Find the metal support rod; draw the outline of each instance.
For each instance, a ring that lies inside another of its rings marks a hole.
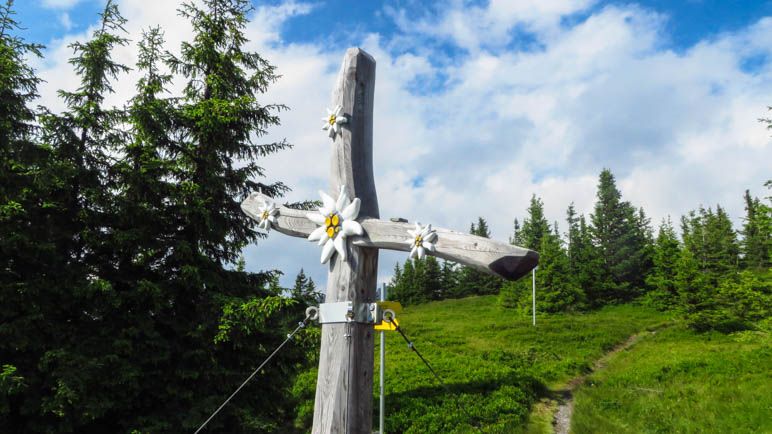
[[[385,331],[380,331],[380,350],[379,391],[380,395],[379,410],[379,434],[384,434],[385,404],[385,393],[384,389],[385,377]],[[384,283],[381,290],[381,301],[386,301],[386,295],[387,285]]]
[[[535,275],[536,269],[535,267],[532,271],[532,304],[533,302],[532,309],[532,318],[533,326],[537,325],[536,324],[536,302],[535,298],[536,292],[536,286]]]

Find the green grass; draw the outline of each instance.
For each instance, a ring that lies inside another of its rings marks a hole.
[[[585,384],[576,390],[572,430],[576,433],[720,432],[772,433],[772,352],[768,333],[746,332],[729,335],[694,333],[666,314],[636,305],[615,306],[584,314],[538,316],[536,328],[529,318],[499,307],[494,296],[488,296],[438,302],[406,308],[398,317],[405,332],[448,384],[448,391],[436,383],[430,373],[396,332],[387,332],[386,425],[387,433],[552,433],[552,417],[557,405],[552,390],[561,389],[571,378],[588,373],[596,360],[632,335],[641,333],[641,338],[631,347],[611,356],[602,369],[590,375]],[[305,402],[299,407],[301,427],[308,429],[313,411],[314,370],[300,377],[295,392]],[[472,417],[457,409],[455,397]]]
[[[494,296],[485,296],[431,303],[407,308],[397,317],[405,332],[446,382],[450,393],[437,384],[422,362],[409,350],[399,335],[394,332],[387,333],[386,408],[386,432],[393,433],[456,433],[477,432],[476,426],[485,432],[539,432],[551,419],[548,413],[529,417],[533,404],[549,394],[549,387],[564,383],[574,376],[587,372],[597,358],[635,333],[668,321],[667,316],[652,310],[635,306],[617,306],[586,314],[568,315],[545,315],[537,318],[537,327],[532,327],[530,318],[499,307]],[[298,395],[313,399],[314,373],[301,377]],[[310,422],[311,405],[303,405],[299,419],[306,427]],[[466,408],[472,419],[457,408],[453,396]]]
[[[575,406],[572,428],[573,433],[671,433],[699,433],[703,432],[730,433],[772,433],[772,348],[769,334],[765,332],[744,332],[727,335],[716,333],[697,334],[677,325],[644,338],[629,350],[621,352],[610,359],[606,367],[589,377],[587,383],[575,393]]]

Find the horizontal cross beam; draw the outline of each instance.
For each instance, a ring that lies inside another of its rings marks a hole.
[[[511,280],[516,280],[531,271],[538,263],[538,254],[533,251],[509,244],[478,236],[440,228],[435,228],[437,235],[434,252],[426,252],[437,257],[469,266],[483,272]],[[387,221],[366,217],[358,220],[364,231],[364,235],[349,237],[350,242],[353,246],[402,251],[410,251],[412,246],[404,241],[411,236],[407,232],[415,227],[412,223]],[[281,206],[276,221],[272,228],[284,234],[296,237],[308,237],[318,226],[306,217],[307,211],[293,209]],[[260,193],[252,193],[241,205],[244,212],[256,221],[260,221],[259,207],[265,199],[274,200]]]

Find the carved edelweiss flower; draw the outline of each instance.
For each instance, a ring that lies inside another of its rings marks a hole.
[[[344,262],[347,256],[346,247],[346,237],[353,235],[362,235],[363,231],[362,226],[355,220],[358,216],[360,209],[360,199],[356,198],[351,201],[346,194],[345,187],[342,185],[337,202],[324,192],[319,192],[324,205],[318,209],[318,213],[306,213],[307,218],[320,226],[308,236],[308,241],[317,241],[322,248],[321,259],[322,264],[327,263],[336,250]]]
[[[258,228],[265,230],[266,232],[270,232],[271,226],[277,224],[277,215],[279,211],[279,207],[275,203],[269,199],[262,197],[262,205],[258,208],[259,213],[258,215],[259,219]]]
[[[332,110],[326,108],[328,116],[321,119],[325,122],[322,128],[323,130],[328,131],[329,138],[334,138],[336,134],[340,132],[340,124],[347,123],[348,119],[344,116],[342,116],[342,106],[338,105]]]
[[[426,250],[435,251],[435,243],[437,236],[436,231],[432,229],[431,224],[427,224],[426,226],[422,227],[418,221],[415,225],[415,230],[407,230],[411,237],[405,240],[405,242],[412,246],[409,257],[412,259],[417,255],[418,259],[423,259]]]

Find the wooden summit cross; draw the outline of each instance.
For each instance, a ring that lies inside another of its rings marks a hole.
[[[370,309],[375,301],[379,249],[408,251],[421,257],[426,253],[511,280],[519,279],[537,265],[538,253],[523,248],[481,237],[439,228],[409,224],[405,220],[393,221],[380,220],[372,164],[373,105],[375,76],[375,60],[359,48],[347,49],[332,97],[333,108],[323,120],[332,140],[331,183],[332,198],[322,192],[323,206],[317,211],[304,211],[276,206],[271,198],[260,193],[253,193],[242,204],[242,209],[265,230],[272,228],[287,235],[308,238],[322,245],[322,263],[330,262],[325,301],[319,308],[322,326],[321,348],[312,432],[316,434],[339,433],[359,434],[372,432],[372,401],[374,354],[374,337],[373,322],[363,310]],[[341,302],[348,307],[348,316],[341,321],[331,320]],[[325,305],[328,309],[328,320],[324,321]]]

